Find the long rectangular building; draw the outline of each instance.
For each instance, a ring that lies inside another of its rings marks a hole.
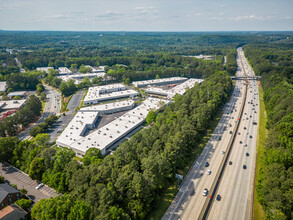
[[[79,112],[56,141],[57,145],[71,148],[79,155],[83,156],[89,148],[96,148],[100,149],[103,155],[107,154],[107,150],[111,148],[114,144],[118,142],[127,135],[139,127],[145,120],[147,115],[150,110],[156,110],[165,105],[169,103],[169,101],[155,98],[148,98],[135,108],[126,113],[120,117],[111,122],[104,126],[94,131],[87,135],[86,128],[92,126],[98,119],[99,114],[97,112],[95,117],[93,116],[94,112],[89,111],[89,116],[82,121],[80,117],[86,113],[84,112]],[[132,107],[134,106],[129,102],[126,106]],[[105,111],[105,105],[103,105]]]
[[[135,87],[139,88],[156,85],[162,85],[176,83],[181,83],[187,80],[189,78],[181,77],[172,77],[170,78],[166,78],[150,80],[140,81],[136,81],[132,83]]]
[[[157,87],[149,87],[144,91],[150,94],[154,94],[162,96],[166,96],[169,98],[173,98],[176,94],[183,95],[186,91],[187,89],[192,88],[193,88],[196,83],[200,83],[204,80],[200,79],[188,79],[188,80],[180,84],[169,90],[167,90]]]
[[[90,87],[87,94],[84,99],[84,103],[85,105],[89,105],[96,104],[102,101],[112,100],[130,97],[134,97],[138,95],[139,94],[137,91],[133,90],[126,90],[125,86],[121,84],[111,84],[109,85],[93,87]]]

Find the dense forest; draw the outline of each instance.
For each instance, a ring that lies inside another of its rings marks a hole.
[[[268,134],[266,140],[266,145],[264,158],[262,158],[263,163],[261,169],[260,176],[258,180],[257,191],[258,200],[262,205],[265,211],[266,219],[284,220],[288,220],[293,218],[293,163],[293,82],[293,43],[280,43],[278,44],[251,44],[244,47],[245,53],[257,74],[261,76],[261,84],[264,90],[264,99],[267,116],[267,122],[266,126],[268,130]]]

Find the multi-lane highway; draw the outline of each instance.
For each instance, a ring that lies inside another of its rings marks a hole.
[[[258,113],[258,93],[256,81],[250,80],[249,81],[237,80],[235,84],[233,94],[229,102],[224,108],[222,117],[219,124],[200,157],[195,162],[185,179],[176,197],[162,219],[248,219],[250,210],[251,194],[253,187],[255,148],[257,135]],[[236,76],[250,76],[254,75],[245,58],[242,49],[238,48],[238,55],[237,59],[238,67]],[[203,195],[205,188],[207,191],[207,196]],[[219,201],[216,199],[218,194]]]

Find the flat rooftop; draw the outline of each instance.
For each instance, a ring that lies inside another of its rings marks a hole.
[[[106,125],[98,129],[87,136],[83,138],[78,139],[76,142],[71,145],[71,147],[78,150],[78,151],[85,152],[90,148],[94,147],[99,148],[104,155],[106,153],[106,149],[110,147],[134,129],[136,128],[144,122],[147,115],[150,110],[156,110],[169,102],[170,101],[154,98],[148,98],[138,106],[125,114]]]
[[[59,73],[62,74],[70,74],[73,72],[66,67],[59,67],[58,70]]]
[[[159,95],[166,96],[169,98],[173,98],[176,94],[183,95],[186,91],[187,89],[192,88],[193,88],[196,83],[200,83],[204,80],[202,79],[194,79],[192,78],[176,86],[169,90],[166,90],[162,88],[156,87],[149,87],[146,89],[144,90],[148,93],[157,94]]]
[[[21,99],[23,100],[14,100],[0,101],[0,106],[2,106],[1,109],[4,110],[17,109],[23,106],[27,100],[25,99]]]
[[[121,109],[129,107],[129,109],[133,108],[134,104],[134,100],[125,100],[127,101],[123,101],[107,104],[103,104],[81,108],[80,110],[75,116],[62,133],[56,141],[63,145],[70,147],[69,146],[74,143],[77,139],[82,137],[82,133],[86,127],[87,126],[95,124],[95,122],[98,116],[103,114],[115,109]]]
[[[136,81],[132,83],[135,87],[144,87],[149,85],[164,84],[172,83],[180,81],[184,81],[188,79],[189,78],[181,77],[172,77],[168,78],[157,79],[141,81]]]
[[[39,71],[43,71],[47,73],[48,73],[50,69],[55,69],[52,67],[37,67],[36,70]]]
[[[26,96],[27,95],[27,91],[13,91],[15,92],[11,92],[6,96],[10,97],[8,96]]]
[[[70,123],[55,143],[62,146],[67,146],[79,152],[83,152],[85,153],[88,149],[93,147],[98,148],[102,151],[103,154],[106,154],[106,150],[134,129],[136,128],[144,122],[147,115],[150,110],[156,110],[170,102],[169,100],[166,100],[154,98],[149,98],[144,101],[138,106],[124,114],[120,117],[100,128],[83,137],[83,136],[77,134],[82,131],[82,126],[84,127],[86,123],[85,121],[81,125],[80,117],[85,114],[79,114],[79,111],[74,119]],[[119,102],[119,106],[123,106],[123,102],[128,105],[131,104],[130,100]],[[88,123],[94,120],[93,118],[85,119]],[[104,104],[99,106],[105,109],[106,107]],[[91,110],[89,106],[85,109]],[[93,107],[98,107],[98,105]],[[115,106],[117,106],[117,102]]]
[[[0,82],[0,92],[4,92],[6,89],[6,87],[7,83],[5,82]]]

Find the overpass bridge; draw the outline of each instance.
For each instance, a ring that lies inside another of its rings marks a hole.
[[[241,80],[245,79],[250,80],[260,80],[261,76],[238,76],[240,77],[235,76],[231,76],[231,79],[234,80]]]

